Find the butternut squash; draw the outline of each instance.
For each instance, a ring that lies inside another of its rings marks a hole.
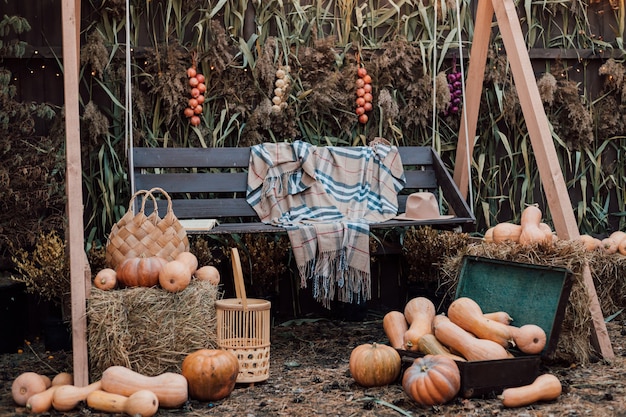
[[[26,407],[29,413],[35,413],[37,414],[47,412],[51,407],[53,394],[60,385],[53,385],[44,391],[33,395],[27,400]]]
[[[104,371],[101,378],[101,389],[107,392],[124,396],[129,396],[138,391],[143,390],[149,390],[155,393],[161,406],[165,408],[177,408],[184,404],[188,399],[188,383],[186,378],[182,375],[177,373],[169,372],[164,373],[157,376],[146,376],[122,366],[111,366]]]
[[[526,245],[537,243],[542,243],[546,242],[546,235],[545,231],[541,229],[542,212],[537,205],[529,205],[522,211],[520,223],[521,227],[521,232],[519,238],[519,244]]]
[[[139,390],[127,397],[122,395],[108,392],[101,390],[95,390],[88,395],[86,399],[88,406],[95,410],[110,413],[124,413],[134,417],[152,417],[158,412],[159,402],[156,394],[149,390]]]
[[[432,334],[426,334],[421,337],[418,343],[418,351],[426,355],[430,354],[433,355],[441,355],[449,357],[456,361],[466,361],[466,359],[458,355],[451,353],[449,349],[445,346]]]
[[[386,335],[389,340],[391,346],[396,349],[405,349],[404,342],[404,335],[408,328],[408,324],[403,313],[399,311],[389,311],[383,318],[383,328]]]
[[[542,222],[539,224],[539,228],[545,235],[544,242],[549,243],[553,242],[555,240],[556,236],[553,232],[552,228],[547,224]]]
[[[20,406],[25,406],[28,400],[31,396],[45,391],[49,386],[50,379],[46,377],[42,377],[40,374],[33,372],[23,372],[13,381],[11,389],[14,402]]]
[[[584,234],[577,239],[582,242],[584,246],[587,251],[592,251],[600,247],[601,243],[598,239],[590,235]]]
[[[485,242],[492,243],[493,241],[493,233],[494,227],[491,227],[487,229],[483,237],[483,239]]]
[[[539,354],[545,347],[547,340],[547,336],[544,330],[539,326],[532,324],[527,324],[520,327],[509,326],[513,340],[518,349],[523,352],[529,354]]]
[[[52,406],[55,410],[64,412],[72,410],[78,406],[80,402],[84,402],[89,394],[94,391],[101,389],[101,381],[97,381],[83,387],[79,387],[72,385],[65,385],[57,387],[52,399]]]
[[[539,227],[542,217],[542,212],[540,208],[539,208],[537,204],[532,204],[525,207],[522,212],[520,220],[520,224],[522,228],[532,225]]]
[[[618,252],[623,255],[626,255],[626,239],[623,239],[618,245]]]
[[[546,234],[540,227],[533,225],[528,225],[523,227],[519,239],[519,243],[522,245],[527,245],[541,243],[546,243]]]
[[[618,230],[613,232],[608,237],[618,242],[619,244],[622,240],[626,239],[626,232]]]
[[[51,384],[52,386],[52,381],[48,376],[39,374],[44,381],[46,388],[50,388]]]
[[[562,386],[559,379],[555,376],[551,374],[543,374],[536,378],[531,384],[519,387],[509,388],[505,389],[500,396],[502,403],[505,407],[521,407],[532,404],[539,401],[548,401],[557,399],[560,395],[562,391]]]
[[[433,327],[435,336],[441,343],[459,353],[469,361],[488,360],[505,359],[509,357],[507,350],[497,343],[490,340],[480,339],[476,337],[451,321],[448,317],[441,315],[437,315],[433,321]]]
[[[62,372],[60,373],[59,373],[52,379],[51,384],[52,386],[73,385],[73,375],[70,373],[66,372]]]
[[[513,323],[513,318],[506,312],[502,311],[498,311],[496,312],[484,313],[485,318],[507,325],[509,325],[512,321]]]
[[[408,301],[404,310],[404,315],[409,325],[408,329],[404,335],[404,344],[407,350],[412,351],[417,351],[418,342],[421,337],[426,334],[432,334],[432,321],[435,316],[436,312],[434,304],[428,298],[422,297],[415,297]]]
[[[491,320],[485,317],[480,307],[475,301],[468,297],[460,297],[452,302],[448,309],[448,316],[451,321],[466,331],[481,339],[486,339],[497,343],[505,348],[510,347],[514,345],[513,338],[511,333],[510,326],[505,325],[497,321]]]
[[[519,241],[519,237],[521,233],[521,226],[513,223],[503,222],[499,223],[493,227],[492,235],[492,239],[494,243],[501,243],[512,242],[514,243]]]
[[[615,254],[618,250],[619,243],[614,239],[608,237],[601,240],[601,248],[608,254]]]

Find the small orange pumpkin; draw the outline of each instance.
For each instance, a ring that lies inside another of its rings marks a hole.
[[[349,368],[352,376],[357,383],[364,387],[371,387],[388,385],[396,380],[400,374],[401,370],[401,358],[398,352],[392,346],[373,343],[371,344],[363,344],[358,346],[352,350],[349,361]]]
[[[402,387],[406,394],[414,401],[423,406],[431,406],[444,404],[453,399],[458,393],[460,389],[460,372],[457,365],[453,359],[443,355],[426,355],[426,356],[415,359],[413,363],[404,373],[402,380]]]
[[[94,286],[102,290],[110,290],[115,288],[117,284],[117,275],[116,271],[110,268],[104,268],[97,273],[93,281]]]
[[[192,253],[190,252],[182,252],[176,256],[175,260],[180,261],[184,263],[189,267],[190,273],[192,275],[195,273],[198,267],[198,260],[196,256]]]
[[[158,277],[158,281],[162,288],[170,292],[178,292],[183,290],[188,287],[191,280],[191,274],[188,265],[180,261],[174,260],[165,264],[161,270]]]
[[[201,349],[187,355],[183,361],[182,366],[182,375],[188,380],[189,393],[192,398],[201,401],[214,401],[222,399],[230,395],[234,388],[239,372],[239,363],[235,354],[229,351],[220,349]]]
[[[159,282],[159,274],[161,270],[167,262],[165,259],[154,256],[149,257],[134,257],[125,259],[116,270],[117,281],[124,286],[129,287],[149,287],[156,286]]]
[[[207,265],[201,267],[197,269],[194,275],[198,280],[204,281],[208,281],[212,284],[217,286],[220,282],[220,275],[219,270],[215,267],[211,265]]]

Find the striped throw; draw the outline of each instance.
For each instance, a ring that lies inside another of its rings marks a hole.
[[[300,275],[302,288],[311,282],[314,297],[328,309],[334,299],[344,302],[361,302],[371,298],[369,240],[369,224],[388,220],[398,213],[397,193],[404,187],[405,178],[398,150],[382,138],[365,147],[315,146],[302,141],[260,144],[252,147],[248,176],[247,200],[263,222],[284,227],[287,231]]]

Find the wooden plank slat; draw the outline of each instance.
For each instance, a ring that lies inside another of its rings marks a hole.
[[[250,148],[237,148],[225,147],[223,148],[134,148],[134,158],[133,160],[135,168],[152,168],[156,167],[171,168],[213,167],[220,168],[248,168]]]
[[[142,174],[135,176],[135,183],[138,190],[146,189],[147,190],[156,187],[162,188],[169,193],[200,193],[223,192],[245,192],[247,185],[247,174],[241,172],[237,173],[206,173]]]
[[[247,168],[249,163],[250,147],[235,148],[231,147],[215,148],[148,148],[140,147],[133,150],[135,168],[152,168],[156,167],[169,168],[209,167],[228,168]],[[432,165],[432,153],[429,147],[408,146],[398,148],[404,165]]]
[[[169,193],[202,193],[225,192],[245,192],[247,187],[247,173],[242,172],[226,173],[175,173],[153,174],[139,174],[135,176],[135,185],[138,190],[156,187],[162,188]],[[437,173],[432,169],[427,170],[409,171],[405,171],[406,182],[405,189],[410,190],[417,189],[432,190],[436,190],[439,186]]]

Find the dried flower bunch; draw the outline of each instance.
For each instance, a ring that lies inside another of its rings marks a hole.
[[[65,241],[54,231],[40,234],[33,250],[29,252],[21,248],[17,249],[12,258],[17,271],[10,278],[16,281],[25,283],[27,293],[36,294],[45,300],[51,301],[63,308],[69,308],[70,291],[71,285],[68,265],[66,261]]]

